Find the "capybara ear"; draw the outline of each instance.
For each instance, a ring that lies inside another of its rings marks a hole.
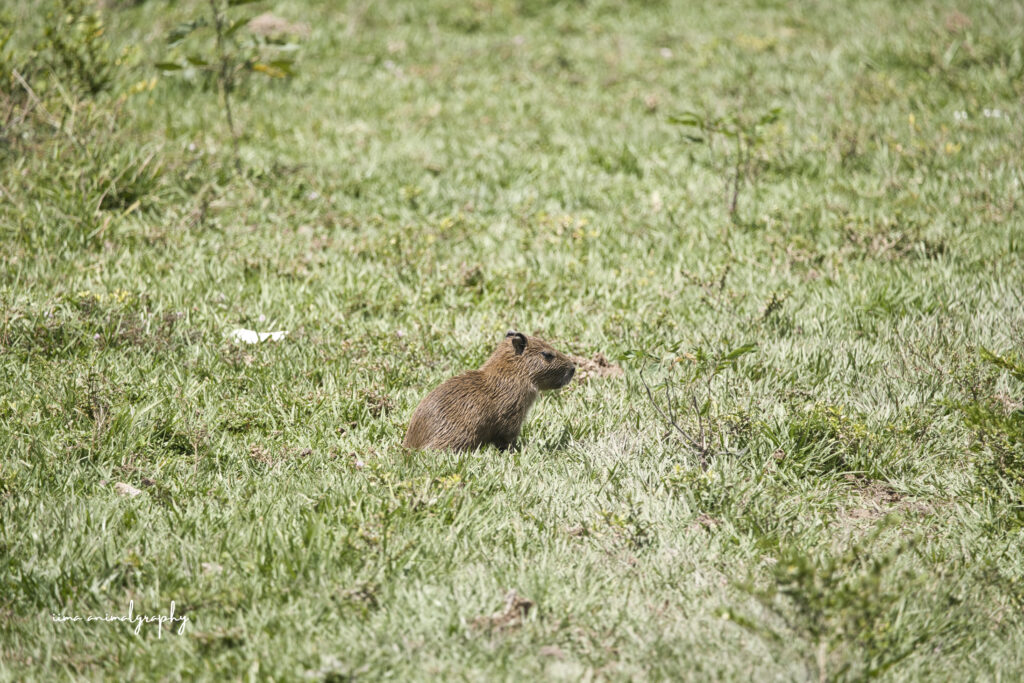
[[[525,335],[519,332],[510,329],[506,334],[506,338],[511,338],[513,347],[516,355],[522,354],[527,344],[527,339]]]

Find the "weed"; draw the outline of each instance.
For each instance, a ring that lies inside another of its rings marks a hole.
[[[902,578],[897,562],[901,555],[914,552],[912,543],[895,544],[881,554],[856,545],[838,555],[822,557],[817,553],[792,547],[783,551],[772,570],[774,582],[766,591],[748,588],[772,612],[779,616],[790,628],[808,640],[815,655],[807,664],[808,676],[820,680],[861,680],[880,676],[908,657],[925,650],[929,642],[937,640],[943,631],[935,626],[922,631],[910,632],[893,627],[899,619],[909,579],[911,583],[916,579],[913,572],[906,572]],[[870,541],[876,541],[883,527],[870,536]]]
[[[980,453],[977,463],[980,482],[985,493],[1007,503],[1010,517],[1018,525],[1024,524],[1024,407],[1019,389],[1024,380],[1024,364],[1013,355],[1000,355],[983,348],[980,353],[983,361],[993,367],[1007,372],[1017,384],[1017,390],[1011,394],[992,394],[958,405],[965,421],[975,434],[974,449]]]
[[[179,24],[167,35],[167,43],[172,52],[163,56],[156,66],[163,74],[179,73],[192,80],[198,72],[212,76],[217,86],[234,151],[235,163],[239,164],[238,151],[239,130],[236,125],[233,109],[233,99],[241,78],[255,72],[273,78],[283,78],[295,74],[295,60],[287,54],[298,46],[283,40],[260,35],[253,31],[242,31],[253,19],[253,15],[233,12],[235,6],[248,4],[253,0],[208,0],[208,13]],[[201,43],[190,49],[185,43],[197,43],[196,34],[212,33],[212,44],[203,49]],[[268,59],[263,56],[269,49],[277,54]],[[177,56],[184,51],[184,57]]]
[[[45,41],[40,51],[52,70],[55,81],[62,86],[89,96],[95,96],[110,89],[118,81],[121,58],[114,53],[106,36],[106,28],[100,13],[85,0],[59,0],[59,5],[48,17],[45,33]]]
[[[673,380],[667,380],[664,384],[666,407],[663,411],[641,372],[638,376],[652,405],[663,420],[683,441],[696,457],[701,468],[707,470],[715,453],[730,454],[727,433],[719,422],[718,416],[712,415],[713,388],[721,373],[735,367],[739,359],[755,350],[757,345],[747,344],[733,349],[728,349],[718,353],[710,353],[699,347],[695,353],[688,353],[681,357],[684,378],[681,389],[677,387],[675,393],[685,393],[689,400],[684,402],[687,411],[691,410],[696,421],[696,431],[683,429],[676,417],[677,408],[673,396]],[[698,384],[703,393],[699,400],[695,388]]]
[[[793,458],[804,466],[820,473],[848,471],[855,468],[858,460],[872,444],[873,436],[866,424],[856,416],[849,415],[843,406],[815,404],[807,407],[802,414],[793,416],[788,428]]]
[[[764,128],[776,122],[782,113],[782,108],[776,107],[761,115],[752,117],[745,113],[735,113],[723,116],[688,111],[670,118],[670,122],[688,129],[695,129],[697,133],[687,132],[682,135],[687,142],[706,145],[717,171],[730,174],[726,181],[726,194],[729,217],[735,220],[741,191],[745,185],[754,185],[759,174],[758,155],[765,142]],[[720,156],[725,158],[720,162],[716,158]]]

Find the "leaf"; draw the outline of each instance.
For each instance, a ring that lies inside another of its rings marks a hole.
[[[285,58],[274,60],[269,62],[270,65],[282,71],[290,76],[295,74],[294,65],[294,60]]]
[[[721,360],[734,360],[752,352],[757,349],[757,343],[748,343],[730,351]]]
[[[231,36],[250,21],[252,18],[247,16],[239,19],[232,23],[231,25],[224,33],[225,36]]]
[[[197,56],[193,55],[190,55],[185,58],[191,65],[199,67],[204,67],[209,65],[207,61]]]
[[[704,123],[704,118],[693,112],[684,112],[678,115],[669,116],[669,122],[678,125],[700,127],[702,127]]]
[[[251,4],[260,0],[229,0],[228,5],[232,7],[239,6],[247,4]]]
[[[184,68],[179,64],[171,62],[159,62],[154,64],[157,69],[165,72],[180,71]]]
[[[206,25],[206,20],[201,18],[191,22],[186,22],[179,24],[168,33],[167,40],[168,44],[175,45],[181,42],[191,33],[197,29]]]
[[[782,112],[782,107],[775,107],[760,117],[757,122],[757,125],[767,125],[776,122],[779,118]]]
[[[615,360],[622,361],[651,361],[656,362],[660,360],[660,358],[647,350],[641,349],[628,349],[614,357]]]
[[[701,143],[705,142],[705,138],[699,135],[683,134],[683,138],[689,142],[694,143]]]
[[[287,76],[287,72],[277,67],[270,64],[260,63],[259,62],[252,65],[252,70],[262,73],[275,78],[283,78]]]
[[[734,366],[742,356],[746,355],[756,350],[758,344],[750,343],[736,348],[728,352],[717,361],[716,366],[716,371],[718,371]]]

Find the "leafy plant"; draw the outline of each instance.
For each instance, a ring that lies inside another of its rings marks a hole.
[[[273,39],[240,30],[252,20],[252,14],[234,12],[237,6],[253,4],[256,0],[208,0],[208,13],[179,24],[168,33],[166,41],[171,51],[155,65],[161,72],[178,74],[191,81],[199,74],[205,74],[215,82],[219,92],[231,137],[236,163],[238,158],[238,131],[233,112],[232,99],[243,78],[253,73],[259,73],[271,78],[284,78],[295,74],[294,58],[287,55],[297,49],[297,45],[278,39]]]
[[[114,52],[105,36],[106,30],[102,17],[83,0],[60,0],[58,10],[50,16],[44,31],[45,39],[42,51],[45,60],[52,70],[58,81],[90,96],[94,96],[109,89],[115,81],[121,60]]]
[[[709,352],[699,347],[695,353],[686,354],[678,360],[690,361],[683,374],[682,387],[676,387],[676,392],[686,394],[690,400],[683,410],[688,411],[692,409],[693,415],[697,422],[696,430],[683,428],[677,417],[677,408],[673,394],[673,380],[668,380],[664,383],[665,409],[656,400],[652,389],[647,383],[641,371],[639,377],[650,401],[664,422],[681,438],[683,442],[696,457],[702,469],[707,469],[714,454],[731,452],[724,433],[712,419],[712,386],[716,378],[725,371],[735,367],[742,357],[756,350],[757,344],[745,344],[735,348],[718,352]],[[702,385],[703,395],[699,401],[695,387]]]
[[[14,21],[0,12],[0,91],[4,96],[5,103],[11,108],[10,97],[12,93],[17,92],[23,95],[25,90],[19,84],[15,88],[16,82],[15,72],[22,68],[24,61],[21,55],[16,54],[10,47],[15,30]]]
[[[976,439],[974,448],[984,456],[978,463],[980,483],[988,495],[1007,501],[1015,512],[1014,516],[1019,522],[1024,523],[1024,403],[1007,396],[995,396],[979,398],[959,406],[966,422],[973,429]],[[981,347],[980,354],[982,359],[991,366],[1006,371],[1018,382],[1024,382],[1024,364],[1013,354],[1000,355]]]
[[[792,457],[810,470],[818,473],[843,471],[852,467],[852,462],[859,453],[872,445],[872,435],[866,423],[857,415],[851,416],[842,405],[829,405],[820,403],[807,407],[804,413],[793,418],[789,423],[788,431],[792,444]]]
[[[728,199],[729,216],[735,220],[740,194],[745,185],[755,183],[757,176],[756,153],[765,143],[764,129],[779,119],[783,109],[776,107],[752,119],[741,113],[718,116],[689,111],[670,117],[669,121],[687,129],[682,136],[687,142],[705,145],[711,154],[713,166],[721,166],[720,171],[728,173],[725,186]]]
[[[788,632],[797,634],[814,646],[807,664],[811,677],[821,680],[861,680],[878,677],[914,653],[927,641],[937,635],[935,628],[913,631],[895,628],[907,601],[907,586],[917,579],[912,573],[898,570],[895,565],[902,554],[914,551],[914,540],[895,545],[886,552],[868,551],[890,525],[881,523],[872,533],[839,554],[822,554],[792,546],[785,548],[772,569],[772,584],[766,589],[758,589],[749,584],[739,586],[783,621]],[[726,613],[724,617],[781,639],[787,636],[770,628],[761,629],[745,618]]]

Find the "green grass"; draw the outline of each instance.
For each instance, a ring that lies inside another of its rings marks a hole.
[[[104,2],[101,37],[33,3],[5,3],[0,149],[0,679],[28,679],[551,679],[1014,680],[1024,675],[1024,150],[1024,5],[1018,2],[911,3],[518,1],[264,2],[231,13],[269,11],[312,28],[297,44],[294,78],[243,77],[231,99],[239,137],[237,162],[215,80],[159,72],[153,64],[214,49],[201,35],[168,48],[168,31],[208,10],[205,2]],[[512,326],[584,357],[600,352],[625,368],[625,377],[578,382],[537,402],[516,452],[406,453],[399,447],[411,409],[440,380],[479,365]],[[735,216],[728,214],[732,147],[688,142],[671,117],[687,111],[754,121],[777,106],[781,117],[761,130]],[[115,623],[54,622],[51,615],[123,615],[132,600],[136,614],[187,614],[183,635]],[[239,346],[228,337],[235,327],[291,332],[283,342]],[[99,59],[77,68],[44,42],[58,30],[65,52]],[[503,614],[510,589],[533,605]],[[136,498],[117,494],[115,482],[142,489]]]

